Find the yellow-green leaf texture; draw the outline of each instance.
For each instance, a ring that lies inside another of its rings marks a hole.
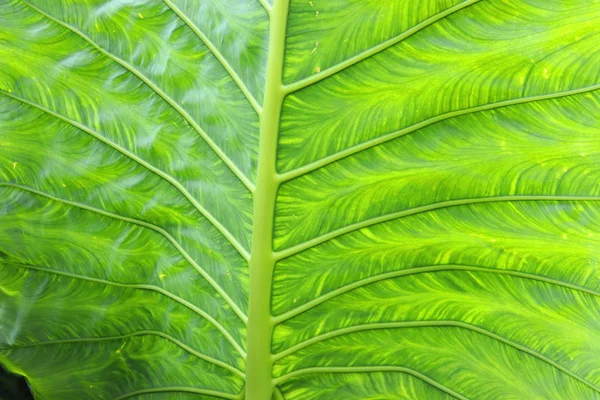
[[[0,0],[0,364],[26,377],[37,400],[200,400],[205,399],[274,400],[443,400],[600,399],[600,0]]]

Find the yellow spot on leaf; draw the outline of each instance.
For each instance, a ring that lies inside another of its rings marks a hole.
[[[141,19],[144,19],[143,15],[140,13],[138,13],[138,17]]]
[[[563,234],[562,237],[563,239],[567,239],[567,234]]]
[[[159,273],[159,277],[161,280],[167,275],[163,273],[162,273],[160,275]]]
[[[545,79],[549,79],[550,75],[548,70],[549,69],[545,68],[543,70],[543,78]]]
[[[320,67],[316,67],[315,71],[318,73],[321,71]]]
[[[17,162],[13,162],[12,166],[13,164],[13,169],[16,169],[18,163]]]

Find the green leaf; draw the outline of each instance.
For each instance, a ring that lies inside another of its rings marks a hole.
[[[325,399],[600,399],[600,50],[600,3],[596,0],[83,0],[0,0],[0,363],[28,380],[36,399],[190,400],[197,399],[294,400]]]

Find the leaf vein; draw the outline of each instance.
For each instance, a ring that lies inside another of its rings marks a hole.
[[[600,297],[600,292],[583,287],[558,280],[535,274],[511,270],[507,270],[466,265],[451,264],[418,267],[395,271],[381,274],[362,279],[340,287],[328,293],[319,296],[304,304],[289,311],[274,317],[272,322],[279,324],[300,314],[316,306],[333,298],[353,290],[381,281],[398,277],[418,274],[451,271],[472,271],[486,273],[506,275],[527,279],[535,280],[567,288],[591,295]]]
[[[530,355],[549,365],[575,379],[596,391],[600,393],[600,388],[583,378],[574,373],[547,357],[527,347],[485,329],[466,323],[458,321],[410,321],[406,322],[377,323],[358,325],[344,328],[323,334],[298,344],[274,356],[276,360],[287,356],[294,352],[306,347],[335,337],[352,333],[372,330],[405,328],[420,327],[450,326],[468,330],[481,334],[503,343],[517,350]]]
[[[385,372],[395,372],[407,374],[415,377],[455,398],[461,400],[470,400],[465,397],[441,384],[425,375],[415,370],[406,367],[388,366],[363,366],[361,367],[313,367],[297,370],[282,376],[274,379],[275,384],[279,384],[299,376],[318,373],[362,373]]]
[[[246,358],[246,353],[227,330],[217,321],[211,316],[196,306],[182,298],[173,294],[169,291],[153,285],[141,284],[120,283],[98,278],[90,277],[74,273],[59,271],[44,267],[15,262],[9,262],[1,261],[0,264],[14,265],[18,267],[35,270],[47,273],[68,277],[74,279],[82,280],[112,286],[140,290],[144,290],[156,292],[161,294],[189,309],[208,321],[220,331],[242,357]]]
[[[153,166],[138,156],[108,139],[84,125],[42,106],[8,92],[0,90],[0,93],[15,100],[32,107],[63,121],[86,133],[107,145],[161,178],[169,183],[179,191],[208,221],[222,234],[247,262],[249,258],[249,253],[244,247],[218,220],[191,195],[179,181],[169,174]]]
[[[280,260],[292,256],[316,246],[334,239],[338,237],[358,230],[397,219],[450,207],[488,203],[505,202],[530,201],[600,201],[600,196],[534,195],[507,195],[505,196],[493,196],[476,198],[460,199],[439,202],[400,211],[372,218],[343,227],[288,248],[275,253],[276,260]]]
[[[241,399],[241,394],[233,394],[207,389],[203,389],[187,387],[163,387],[159,388],[153,388],[140,390],[122,395],[114,398],[113,400],[122,400],[131,397],[145,394],[160,393],[167,393],[176,392],[191,393],[211,396],[234,400],[237,399]]]
[[[264,0],[259,0],[259,2],[261,5],[265,10],[269,16],[269,18],[272,10],[272,7]]]
[[[12,187],[20,190],[27,191],[54,201],[63,203],[74,207],[79,208],[111,218],[123,221],[149,229],[161,235],[175,247],[178,251],[200,274],[215,290],[225,301],[232,309],[241,320],[245,323],[247,322],[247,317],[229,296],[211,276],[201,267],[197,263],[169,233],[162,228],[150,223],[143,221],[121,216],[83,204],[68,200],[63,199],[27,186],[12,183],[0,182],[0,186]]]
[[[542,95],[525,97],[498,102],[467,108],[438,115],[407,127],[378,137],[337,152],[292,170],[282,173],[277,176],[281,184],[307,174],[343,159],[403,136],[411,134],[431,125],[469,114],[488,111],[504,107],[560,98],[596,91],[600,89],[600,84],[582,88]]]
[[[170,0],[162,0],[194,33],[206,46],[228,73],[233,80],[237,85],[245,97],[258,115],[262,114],[262,107],[254,97],[234,69],[216,47],[200,29],[196,24],[195,24]]]
[[[246,376],[242,371],[231,365],[215,358],[202,353],[196,350],[166,333],[160,331],[146,330],[142,331],[138,331],[123,335],[117,336],[68,339],[64,339],[26,344],[22,345],[16,345],[5,347],[0,347],[0,350],[6,350],[26,348],[49,345],[84,342],[91,342],[114,341],[139,336],[157,336],[171,342],[192,355],[205,361],[227,370],[243,378]]]
[[[88,43],[91,47],[112,60],[136,76],[149,87],[185,119],[199,135],[211,148],[245,186],[250,192],[254,192],[254,185],[237,166],[184,109],[178,105],[176,101],[138,70],[130,64],[103,48],[82,32],[68,24],[58,19],[33,5],[26,0],[20,0],[25,4],[40,14],[78,36]]]
[[[462,9],[463,9],[482,0],[468,0],[449,8],[430,17],[404,32],[366,50],[337,64],[311,76],[284,86],[284,91],[289,94],[302,89],[319,82],[335,74],[383,51],[392,46],[397,44],[406,39],[416,34],[431,25]]]

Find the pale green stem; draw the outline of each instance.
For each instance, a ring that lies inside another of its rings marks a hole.
[[[275,260],[273,249],[273,226],[276,196],[279,185],[276,172],[277,138],[282,104],[284,97],[282,78],[286,26],[289,0],[275,0],[271,12],[270,39],[266,81],[265,100],[262,113],[260,117],[259,159],[256,188],[254,195],[253,236],[250,260],[250,286],[249,309],[247,329],[248,335],[248,353],[246,362],[247,380],[245,395],[245,400],[270,400],[273,394],[274,382],[272,375],[271,340],[274,326],[270,306],[270,296],[272,285],[272,277]]]

